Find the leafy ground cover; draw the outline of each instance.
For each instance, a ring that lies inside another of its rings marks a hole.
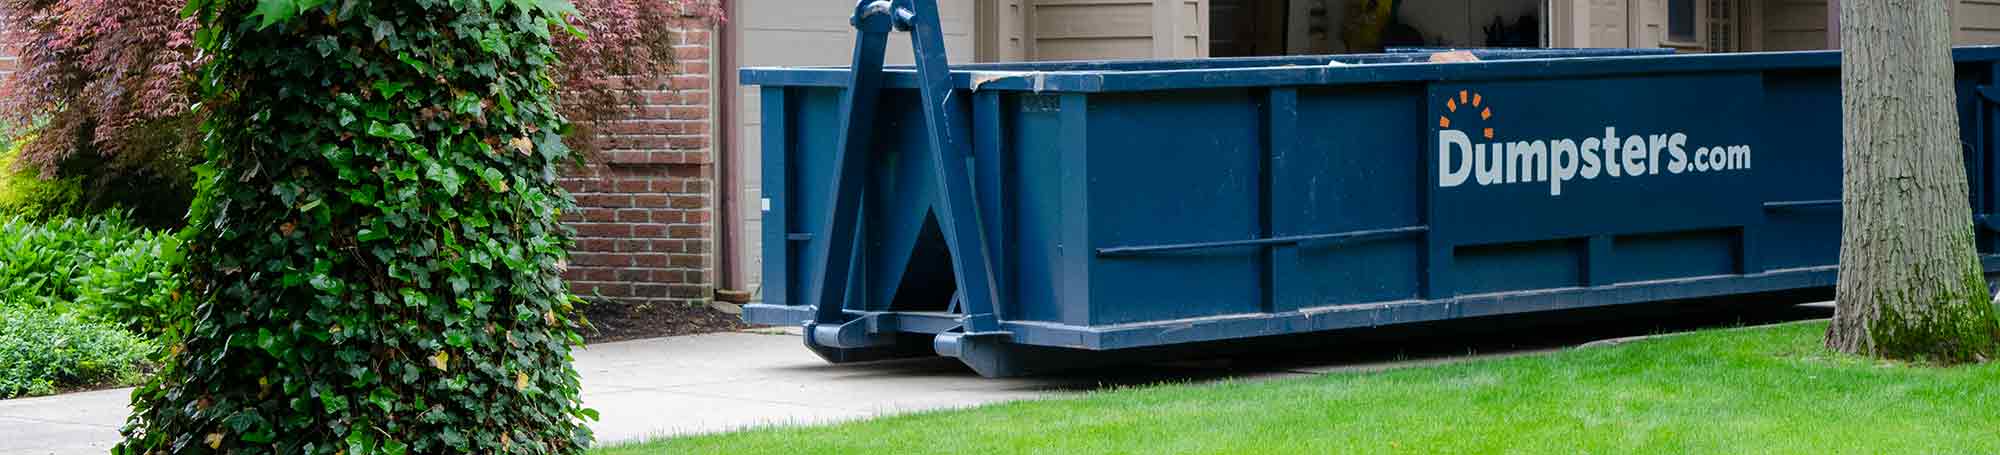
[[[1550,354],[1370,373],[1335,374],[1303,379],[1144,387],[1097,392],[1081,398],[1019,402],[954,411],[928,412],[826,426],[765,428],[606,447],[599,454],[724,453],[1170,453],[2000,453],[2000,363],[1947,368],[1888,363],[1830,353],[1821,347],[1824,321],[1748,329],[1708,331],[1608,347],[1567,350]]]
[[[174,277],[170,267],[179,254],[178,243],[170,235],[131,226],[122,215],[113,214],[86,219],[56,218],[36,222],[21,216],[0,218],[0,398],[46,394],[91,386],[129,384],[140,377],[157,345],[150,340],[166,331],[168,314],[175,314]]]

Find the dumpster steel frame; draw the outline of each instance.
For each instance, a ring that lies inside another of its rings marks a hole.
[[[1437,275],[1451,266],[1453,246],[1476,244],[1443,237],[1431,217],[1419,224],[1303,234],[1278,229],[1299,196],[1276,189],[1292,159],[1299,129],[1301,89],[1395,82],[1404,84],[1539,80],[1555,73],[1565,78],[1657,77],[1825,69],[1839,65],[1837,51],[1674,56],[1643,49],[1471,51],[1487,62],[1427,64],[1423,53],[1179,60],[948,65],[933,0],[862,0],[854,8],[858,39],[851,68],[743,69],[744,83],[763,86],[764,139],[767,200],[765,302],[746,306],[744,318],[753,323],[803,323],[807,346],[835,363],[934,354],[957,357],[985,376],[1005,376],[1104,360],[1117,353],[1160,346],[1486,316],[1831,287],[1837,275],[1835,265],[1773,268],[1751,253],[1756,225],[1734,226],[1734,273],[1617,282],[1611,274],[1612,235],[1586,235],[1579,286],[1467,293]],[[1084,139],[1093,94],[1229,89],[1258,89],[1263,151],[1257,162],[1256,231],[1249,238],[1095,245],[1083,237],[1092,213],[1087,200],[1061,203],[1062,226],[1052,241],[1092,247],[1040,272],[1072,277],[1058,293],[1087,296],[1092,258],[1134,258],[1252,247],[1259,265],[1261,306],[1255,311],[1097,324],[1004,318],[1008,278],[1012,237],[987,232],[988,226],[1009,226],[1007,178],[999,174],[1008,146],[1005,94],[1038,96],[1057,117],[1048,141],[1065,170],[1056,183],[1067,196],[1086,192],[1089,145]],[[927,230],[923,216],[863,214],[870,162],[889,130],[878,113],[885,90],[913,90],[921,96],[923,139],[936,199],[930,211],[950,260],[955,293],[945,311],[884,311],[853,300],[856,280],[863,218],[911,242]],[[1303,283],[1296,256],[1303,247],[1345,246],[1411,239],[1423,243],[1421,291],[1407,299],[1328,305],[1288,300]],[[2000,164],[1990,157],[1999,127],[2000,47],[1954,48],[1953,61],[1980,74],[1972,90],[1960,90],[1975,106],[1966,123],[1975,215],[1985,271],[2000,271],[2000,188]],[[829,221],[805,227],[790,219],[794,195],[815,193],[794,187],[794,108],[802,89],[842,88],[832,183],[821,196]],[[916,66],[883,66],[887,37],[892,30],[910,31]],[[1765,214],[1839,210],[1838,199],[1762,200]],[[795,249],[814,252],[816,273],[791,277]],[[1436,210],[1428,195],[1418,203]]]

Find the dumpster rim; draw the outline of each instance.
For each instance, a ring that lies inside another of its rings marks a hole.
[[[1116,71],[1092,70],[1066,71],[1029,71],[981,70],[976,67],[961,67],[951,74],[956,89],[1091,93],[1282,86],[1347,85],[1410,82],[1475,81],[1546,78],[1554,75],[1567,78],[1837,67],[1840,61],[1838,50],[1712,54],[1634,55],[1571,57],[1540,57],[1472,62],[1429,63],[1382,63],[1348,66],[1276,66]],[[845,87],[848,71],[839,67],[788,68],[780,67],[753,67],[741,69],[741,84],[770,87]],[[1955,46],[1951,52],[1955,64],[2000,60],[2000,45]],[[914,69],[885,69],[884,88],[915,89],[917,80]],[[1127,63],[1156,62],[1178,64],[1195,60],[1131,61]]]

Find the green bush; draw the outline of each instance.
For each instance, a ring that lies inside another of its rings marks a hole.
[[[139,378],[148,356],[155,350],[148,343],[112,324],[85,319],[78,315],[14,304],[0,303],[0,398],[50,394],[66,389],[96,385],[133,383]]]
[[[118,453],[577,454],[592,442],[571,357],[582,323],[561,274],[571,233],[557,218],[574,203],[556,182],[558,169],[576,161],[561,140],[567,126],[551,94],[552,33],[559,33],[570,5],[562,0],[464,1],[422,0],[192,0],[186,8],[201,24],[195,39],[212,59],[202,70],[205,162],[195,168],[197,193],[184,231],[183,298],[193,301],[189,324],[158,372],[137,390]]]
[[[174,267],[180,257],[178,240],[169,235],[131,226],[122,215],[115,213],[87,219],[55,218],[37,223],[24,216],[0,218],[0,300],[18,306],[63,312],[98,321],[110,322],[150,336],[164,333],[172,320],[187,311],[175,308],[178,282]]]
[[[0,217],[11,215],[42,219],[79,213],[83,208],[82,176],[74,176],[51,180],[42,179],[34,170],[17,166],[22,141],[17,141],[6,147],[0,154]]]

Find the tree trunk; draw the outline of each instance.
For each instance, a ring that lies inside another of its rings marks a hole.
[[[1836,312],[1826,337],[1827,347],[1844,352],[1900,359],[1954,363],[1992,359],[2000,333],[1974,246],[1953,83],[1949,22],[1945,2],[1910,0],[1868,1],[1840,1],[1842,57],[1842,109],[1844,124],[1843,224]]]

